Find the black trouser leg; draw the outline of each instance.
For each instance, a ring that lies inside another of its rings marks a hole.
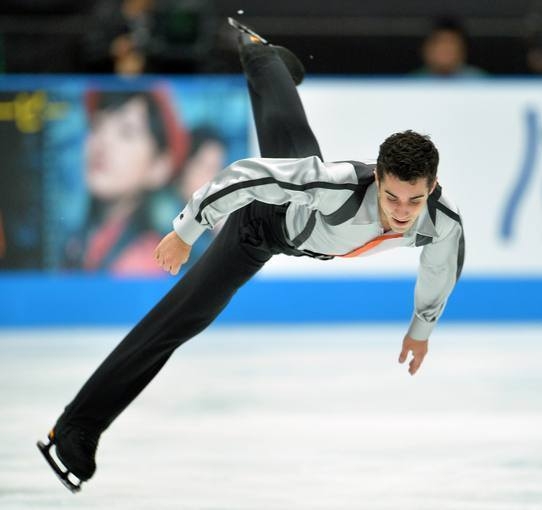
[[[155,376],[169,358],[175,349],[207,327],[223,309],[237,290],[260,269],[273,254],[262,235],[261,224],[253,217],[255,208],[250,206],[231,215],[223,229],[208,249],[190,270],[173,288],[132,330],[99,367],[68,406],[58,424],[69,423],[100,433],[115,419]]]
[[[134,328],[98,368],[67,407],[57,424],[70,423],[100,433],[126,408],[156,375],[177,347],[205,329],[223,309],[237,290],[259,270],[272,255],[278,252],[275,233],[276,221],[272,208],[254,203],[231,215],[221,232],[208,249],[190,270],[173,288]],[[316,155],[321,157],[319,147],[309,126],[296,88],[286,68],[272,48],[260,47],[246,56],[244,64],[249,82],[249,88],[263,157],[302,157]]]
[[[248,81],[248,85],[256,127],[260,150],[262,157],[289,158],[299,158],[317,155],[322,159],[318,143],[310,127],[296,87],[285,65],[272,47],[254,44],[246,46],[242,49],[241,61]]]

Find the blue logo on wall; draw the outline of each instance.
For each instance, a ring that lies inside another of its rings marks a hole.
[[[539,144],[537,142],[539,131],[539,122],[537,113],[532,109],[528,109],[525,114],[524,122],[525,122],[525,138],[526,143],[524,151],[524,155],[517,181],[506,203],[503,217],[501,222],[500,235],[505,240],[510,240],[513,236],[513,231],[516,221],[519,207],[532,179],[534,173]]]

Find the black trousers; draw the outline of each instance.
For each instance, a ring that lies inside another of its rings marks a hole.
[[[248,280],[275,254],[291,250],[285,243],[282,229],[284,208],[255,202],[232,214],[217,237],[203,255],[160,302],[135,326],[98,368],[67,407],[57,423],[58,428],[69,422],[96,433],[104,431],[147,385],[164,365],[176,348],[206,328],[224,308],[238,289]],[[242,50],[242,62],[247,78],[262,157],[302,157],[321,154],[317,142],[309,126],[296,88],[285,66],[272,47],[252,45]]]

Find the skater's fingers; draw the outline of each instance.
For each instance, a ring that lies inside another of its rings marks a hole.
[[[412,376],[413,375],[417,372],[421,365],[423,361],[424,357],[423,355],[416,355],[410,363],[409,366],[409,372]]]
[[[408,353],[410,349],[406,347],[403,347],[399,356],[399,363],[404,363],[407,358]]]
[[[168,258],[164,257],[162,257],[158,260],[158,264],[160,268],[167,272],[169,272],[171,267],[171,263],[169,262]]]
[[[183,242],[174,231],[165,236],[155,249],[154,256],[158,266],[165,271],[173,275],[177,275],[179,272],[181,267],[189,258],[191,246]]]

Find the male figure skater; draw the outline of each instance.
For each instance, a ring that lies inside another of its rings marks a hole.
[[[316,140],[309,126],[295,86],[303,77],[303,67],[287,49],[275,47],[233,20],[232,24],[241,31],[240,56],[247,79],[262,157],[235,162],[195,193],[180,215],[174,221],[174,230],[158,244],[155,254],[158,265],[175,275],[188,259],[192,245],[205,230],[227,215],[228,219],[218,236],[204,254],[165,297],[143,318],[98,368],[67,407],[49,434],[47,444],[39,443],[40,450],[69,490],[75,491],[96,472],[95,455],[100,435],[156,375],[176,348],[206,328],[226,305],[236,291],[274,255],[280,253],[326,259],[357,256],[399,246],[423,246],[415,295],[415,310],[399,356],[401,364],[412,353],[409,372],[415,374],[426,355],[429,336],[460,273],[463,261],[463,238],[461,221],[456,209],[442,194],[436,179],[438,151],[428,137],[409,131],[393,134],[381,144],[376,167],[353,161],[324,163]],[[50,450],[53,446],[66,471],[51,457]]]

